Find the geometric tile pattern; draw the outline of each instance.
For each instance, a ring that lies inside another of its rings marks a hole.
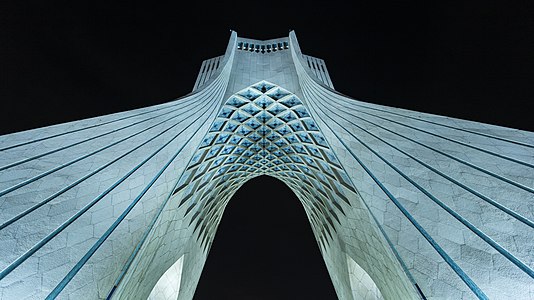
[[[339,299],[364,297],[392,299],[534,299],[534,151],[534,133],[358,101],[334,90],[323,61],[301,53],[294,31],[288,37],[266,41],[242,39],[233,31],[225,54],[204,64],[194,92],[166,104],[0,136],[0,299],[97,299],[146,299],[157,284],[154,295],[192,299],[217,226],[229,199],[247,180],[263,174],[275,177],[287,184],[303,204]],[[276,48],[261,54],[256,46],[276,44]]]
[[[319,129],[300,99],[290,92],[270,82],[261,81],[236,93],[227,99],[199,147],[174,193],[187,189],[180,204],[188,203],[187,213],[193,214],[190,222],[195,222],[195,230],[201,227],[199,236],[204,244],[212,234],[214,226],[224,207],[222,199],[227,199],[240,186],[249,179],[261,175],[269,175],[280,179],[294,189],[307,192],[302,197],[307,203],[306,208],[315,230],[319,235],[319,243],[327,243],[334,226],[333,222],[339,222],[339,214],[343,214],[343,209],[339,202],[350,204],[343,191],[344,188],[354,192],[349,180]]]

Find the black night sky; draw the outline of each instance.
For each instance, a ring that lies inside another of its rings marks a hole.
[[[370,102],[533,131],[534,71],[534,8],[530,1],[391,1],[300,2],[250,1],[219,1],[215,3],[174,1],[172,5],[153,2],[38,1],[0,2],[0,97],[1,105],[0,134],[8,133],[152,105],[172,100],[191,91],[202,60],[223,54],[232,28],[240,36],[258,39],[267,39],[287,36],[290,30],[295,30],[303,53],[325,59],[336,90],[355,98]],[[335,299],[335,293],[302,207],[296,198],[284,184],[271,178],[259,178],[246,184],[228,205],[198,287],[195,299]],[[254,191],[269,193],[269,201],[256,197]]]

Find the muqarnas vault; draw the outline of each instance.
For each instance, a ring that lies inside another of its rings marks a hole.
[[[232,31],[225,54],[203,62],[192,93],[164,104],[0,136],[0,299],[192,299],[224,208],[235,192],[248,180],[261,174],[277,177],[291,188],[303,205],[339,299],[534,299],[534,222],[534,134],[530,132],[362,102],[335,91],[324,60],[302,54],[294,32],[287,37],[262,41],[239,37]]]

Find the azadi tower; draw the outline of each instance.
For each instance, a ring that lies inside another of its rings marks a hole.
[[[159,105],[0,136],[0,299],[192,299],[226,204],[246,181],[260,175],[274,176],[289,186],[303,205],[339,299],[534,299],[534,133],[530,132],[363,102],[336,91],[323,60],[303,54],[293,31],[286,37],[262,41],[239,37],[232,31],[224,55],[204,61],[192,92],[175,100]],[[269,186],[257,193],[268,196]]]

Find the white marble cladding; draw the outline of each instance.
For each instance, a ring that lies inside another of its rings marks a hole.
[[[534,223],[534,133],[358,101],[334,91],[322,74],[309,65],[310,57],[302,55],[294,31],[286,38],[258,42],[274,43],[288,41],[288,48],[261,54],[240,49],[237,42],[250,41],[232,32],[226,53],[214,60],[193,92],[182,98],[160,105],[0,136],[0,299],[131,299],[146,299],[164,274],[183,257],[178,299],[192,299],[225,205],[234,193],[250,176],[235,176],[223,183],[220,178],[240,163],[234,152],[213,152],[214,157],[203,156],[205,137],[215,135],[228,147],[232,137],[251,140],[244,147],[250,150],[267,140],[253,138],[261,129],[231,133],[226,140],[226,126],[214,129],[214,125],[235,123],[253,128],[253,123],[242,124],[230,114],[221,116],[232,95],[247,103],[237,110],[260,122],[270,114],[292,129],[280,130],[275,138],[287,142],[294,151],[308,153],[293,159],[281,142],[274,151],[281,150],[280,165],[300,170],[282,177],[267,161],[259,163],[287,183],[303,203],[338,296],[342,299],[354,299],[355,285],[360,292],[378,289],[384,299],[418,299],[420,290],[427,299],[534,299]],[[298,97],[300,106],[279,111],[274,107],[284,101],[266,88],[264,92],[258,82],[266,82]],[[253,88],[276,102],[271,109],[259,106],[243,92]],[[218,159],[225,159],[226,169],[213,165]],[[256,112],[252,104],[262,108]]]
[[[201,90],[165,104],[2,136],[0,140],[0,293],[0,299],[40,299],[49,298],[90,299],[104,299],[112,292],[119,291],[114,287],[123,276],[122,271],[129,269],[129,261],[137,252],[136,247],[144,242],[149,229],[160,214],[176,181],[214,117],[227,85],[232,63],[232,56],[224,59],[216,77]],[[160,260],[156,272],[164,271],[177,260],[179,256],[172,261]],[[144,292],[145,299],[162,272],[152,281],[148,280]],[[177,240],[188,241],[186,230],[178,230]],[[69,283],[60,291],[59,284],[62,280]],[[183,270],[188,270],[189,262],[185,258]],[[72,278],[66,275],[71,271],[77,274]],[[190,255],[193,260],[198,256]]]
[[[294,56],[303,96],[328,140],[369,208],[413,279],[428,299],[534,299],[533,265],[534,233],[533,229],[534,177],[534,133],[508,128],[361,102],[333,91],[317,83],[313,75],[295,50]],[[365,269],[357,257],[359,250],[350,237],[345,240],[347,244],[347,254]],[[354,229],[347,228],[347,236]]]
[[[221,65],[222,60],[223,61],[224,56],[220,56],[206,60],[203,61],[201,65],[200,70],[194,85],[193,90],[194,91],[198,89],[208,82],[216,73],[216,72],[219,68]]]
[[[374,282],[365,270],[358,265],[350,256],[347,256],[347,262],[349,271],[349,275],[352,291],[353,297],[354,299],[371,300],[382,300],[384,299],[380,291]]]
[[[173,300],[177,299],[179,293],[181,278],[183,263],[183,255],[162,275],[152,290],[147,299],[148,300]]]
[[[302,55],[302,56],[308,67],[311,70],[318,80],[327,86],[332,89],[334,89],[333,83],[332,82],[324,60],[319,58],[314,57],[307,55]]]

